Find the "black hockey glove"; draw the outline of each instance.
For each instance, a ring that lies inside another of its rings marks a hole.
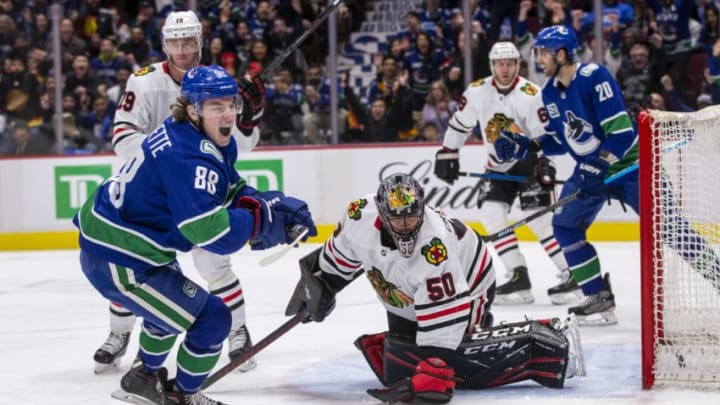
[[[538,158],[536,168],[536,172],[537,180],[543,189],[550,190],[554,189],[556,178],[556,169],[554,164],[551,160],[543,156]]]
[[[236,125],[245,136],[250,136],[254,127],[256,127],[259,123],[264,111],[264,102],[265,88],[262,80],[258,75],[249,80],[241,77],[239,81],[239,95],[242,97],[243,105],[242,111],[237,115]]]
[[[451,149],[444,147],[436,153],[436,157],[434,170],[434,174],[440,179],[451,185],[459,178],[459,154],[458,149]]]

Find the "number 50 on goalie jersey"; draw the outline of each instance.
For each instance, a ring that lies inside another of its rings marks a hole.
[[[490,254],[478,234],[456,219],[450,218],[431,208],[425,206],[423,222],[411,257],[405,258],[399,252],[390,236],[383,229],[373,195],[370,194],[351,202],[333,234],[324,244],[320,257],[320,269],[350,281],[355,273],[364,269],[380,301],[387,311],[412,322],[417,322],[418,330],[416,342],[419,346],[435,346],[455,350],[465,334],[481,321],[483,312],[489,309],[487,293],[496,280]]]

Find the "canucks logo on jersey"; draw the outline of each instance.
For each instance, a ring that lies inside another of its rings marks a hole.
[[[593,136],[593,129],[591,125],[583,119],[576,116],[570,109],[565,112],[566,118],[566,122],[564,122],[565,138],[574,151],[580,155],[584,155],[593,152],[601,142],[598,138]]]

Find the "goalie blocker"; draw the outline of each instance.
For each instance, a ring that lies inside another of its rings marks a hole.
[[[555,318],[504,324],[484,329],[465,337],[456,351],[444,354],[443,358],[455,372],[457,389],[481,389],[528,380],[532,380],[549,388],[563,388],[565,379],[586,374],[579,333],[573,317],[563,320]],[[383,385],[392,386],[405,379],[412,377],[417,363],[423,358],[422,348],[418,347],[410,337],[383,333],[361,336],[355,342],[355,346],[362,352],[371,368]]]

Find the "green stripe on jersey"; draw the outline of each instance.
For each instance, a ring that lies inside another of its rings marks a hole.
[[[574,267],[570,267],[570,271],[573,277],[579,285],[582,285],[588,281],[598,276],[601,273],[599,260],[597,256],[586,262]]]
[[[607,173],[607,177],[611,176],[616,173],[636,163],[638,159],[638,146],[637,141],[620,160],[610,166]]]
[[[137,231],[116,224],[98,214],[94,209],[92,196],[82,207],[79,214],[80,229],[84,237],[90,241],[152,265],[159,266],[175,261],[176,254],[175,250],[163,247],[159,245],[151,239]]]
[[[181,332],[186,330],[195,322],[195,317],[186,311],[181,307],[146,283],[142,284],[136,284],[133,270],[117,265],[110,263],[111,274],[114,282],[120,291],[137,304],[154,315],[174,329]]]
[[[156,336],[150,333],[143,327],[140,334],[140,346],[144,352],[152,355],[159,356],[167,354],[172,348],[178,336],[179,335],[173,334],[162,336]]]
[[[187,373],[196,376],[208,374],[218,362],[220,355],[220,349],[216,352],[207,354],[199,354],[191,352],[183,342],[178,351],[177,360],[178,366]]]
[[[606,136],[612,136],[613,133],[622,131],[627,130],[633,130],[632,122],[628,114],[624,111],[602,122],[601,124],[603,131]]]
[[[180,231],[193,245],[202,246],[209,244],[218,239],[228,232],[230,227],[229,220],[229,213],[224,207],[220,206],[211,211],[184,221],[179,226]]]

